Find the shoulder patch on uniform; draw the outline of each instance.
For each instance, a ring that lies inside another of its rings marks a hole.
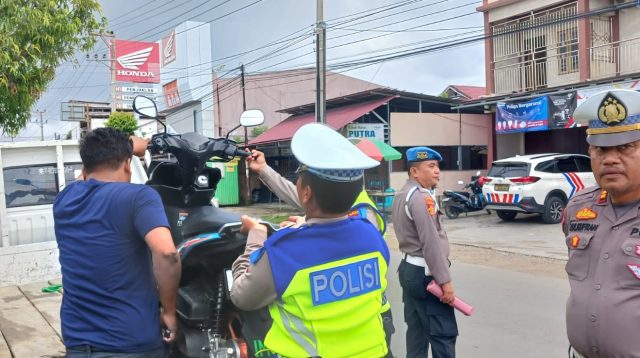
[[[436,206],[435,202],[433,198],[429,196],[428,195],[425,199],[427,209],[428,213],[432,216],[435,216],[437,212]]]
[[[585,207],[581,209],[576,213],[575,218],[579,220],[591,220],[596,218],[597,217],[597,213],[591,209],[587,207]]]
[[[265,248],[263,247],[260,248],[254,251],[250,254],[250,263],[253,265],[257,263],[263,255],[265,251]]]

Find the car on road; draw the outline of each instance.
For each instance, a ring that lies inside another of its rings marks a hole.
[[[487,201],[486,209],[496,210],[498,216],[505,221],[512,221],[518,213],[540,213],[544,222],[552,224],[560,222],[562,218],[562,212],[570,198],[582,189],[596,184],[592,171],[589,157],[581,154],[569,154],[549,153],[517,156],[494,161],[484,181],[483,194]]]

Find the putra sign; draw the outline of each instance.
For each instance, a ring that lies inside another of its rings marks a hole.
[[[346,128],[346,137],[351,138],[365,138],[369,139],[371,138],[380,140],[384,142],[384,124],[378,123],[350,123]]]

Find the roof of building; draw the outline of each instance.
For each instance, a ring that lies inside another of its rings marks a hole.
[[[393,96],[379,98],[364,102],[361,101],[328,109],[326,115],[327,125],[337,130],[341,128],[369,112],[387,103],[395,97]],[[298,129],[304,125],[315,121],[315,112],[311,112],[303,114],[293,115],[257,137],[250,142],[249,145],[263,144],[281,141],[290,140]]]
[[[566,93],[591,87],[596,88],[601,85],[614,84],[623,82],[640,81],[640,74],[621,78],[620,77],[605,79],[597,81],[584,82],[567,85],[552,87],[531,91],[515,93],[488,96],[461,103],[452,107],[453,110],[494,105],[499,102],[513,101],[534,98],[541,96]]]
[[[454,88],[458,92],[462,94],[470,100],[474,100],[486,95],[486,87],[482,86],[478,86],[456,85],[451,85],[450,87]]]
[[[458,102],[456,101],[442,97],[417,93],[409,92],[393,89],[386,87],[381,87],[376,89],[363,91],[340,97],[330,99],[326,101],[326,108],[327,110],[352,104],[384,98],[393,97],[409,99],[438,104],[452,105]],[[314,102],[279,110],[278,112],[292,114],[294,115],[315,112],[315,104]]]

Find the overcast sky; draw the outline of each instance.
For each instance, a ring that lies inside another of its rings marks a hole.
[[[211,22],[213,67],[223,73],[243,63],[250,63],[286,44],[290,45],[273,55],[247,66],[248,73],[266,70],[281,70],[314,64],[315,58],[312,32],[316,17],[316,0],[101,0],[103,11],[118,39],[156,41],[186,20]],[[474,10],[483,2],[466,0],[324,0],[324,15],[328,25],[327,60],[329,65],[338,62],[343,63],[368,56],[389,54],[444,41],[452,41],[482,34],[483,16]],[[350,71],[345,74],[393,88],[428,94],[438,94],[449,84],[484,86],[484,48],[482,40],[472,44],[399,60],[389,61]],[[86,54],[78,54],[79,66],[67,63],[60,66],[55,79],[33,110],[46,110],[44,117],[47,121],[45,136],[65,132],[75,125],[59,122],[60,102],[71,100],[109,101],[109,75],[106,63],[85,60]],[[223,58],[253,50],[293,34],[283,44],[248,53],[242,57]],[[40,128],[32,123],[20,136],[39,139]],[[99,41],[91,55],[106,53],[106,46]]]

